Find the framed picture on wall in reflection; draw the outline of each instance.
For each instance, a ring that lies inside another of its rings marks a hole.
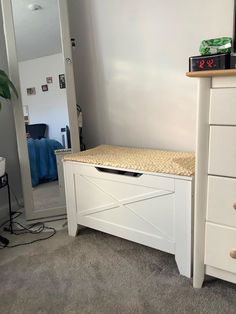
[[[44,92],[48,91],[48,85],[42,85],[42,91]]]
[[[34,87],[30,87],[32,88],[27,88],[26,91],[27,91],[27,95],[35,95],[36,93],[36,88]]]
[[[65,78],[65,74],[60,74],[59,77],[59,83],[60,89],[66,88]]]
[[[52,84],[53,82],[53,78],[51,77],[46,77],[46,80],[47,84]]]

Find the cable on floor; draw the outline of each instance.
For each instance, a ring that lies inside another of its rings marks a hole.
[[[24,207],[24,204],[21,203],[17,197],[13,189],[10,187],[11,194],[13,195],[17,205],[19,208],[20,209]]]
[[[49,231],[53,232],[49,235],[45,237],[37,239],[27,242],[20,243],[13,245],[1,245],[0,243],[0,249],[11,248],[27,245],[46,240],[52,237],[56,234],[56,229],[52,227],[48,227],[42,222],[40,222],[34,223],[28,226],[29,227],[24,226],[18,222],[14,221],[17,218],[21,215],[22,215],[22,212],[16,211],[12,213],[12,220],[13,226],[22,228],[20,230],[19,228],[15,229],[13,227],[13,234],[16,235],[20,235],[28,233],[33,234],[39,234],[43,232],[44,231]],[[8,219],[0,225],[0,230],[3,226],[4,228],[3,230],[7,232],[9,232],[10,228],[9,227],[5,227],[4,226],[9,223],[10,219]]]

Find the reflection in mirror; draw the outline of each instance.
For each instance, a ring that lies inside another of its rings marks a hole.
[[[31,176],[34,204],[34,210],[42,210],[48,208],[58,208],[65,204],[64,183],[61,159],[65,151],[60,151],[65,148],[70,148],[69,126],[65,80],[65,71],[61,44],[59,16],[57,0],[38,0],[36,4],[29,0],[12,0],[18,61],[19,67],[22,100],[30,165]]]

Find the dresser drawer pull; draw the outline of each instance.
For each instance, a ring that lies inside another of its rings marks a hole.
[[[236,211],[236,203],[235,204],[234,202],[233,207]]]
[[[231,250],[230,252],[230,256],[234,259],[236,259],[236,250]]]

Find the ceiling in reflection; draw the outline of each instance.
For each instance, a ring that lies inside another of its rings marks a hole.
[[[12,0],[14,19],[16,37],[18,60],[23,61],[33,59],[58,53],[62,51],[61,44],[59,20],[59,16],[57,0]],[[27,7],[31,4],[35,4],[40,5],[42,9],[33,11]]]

